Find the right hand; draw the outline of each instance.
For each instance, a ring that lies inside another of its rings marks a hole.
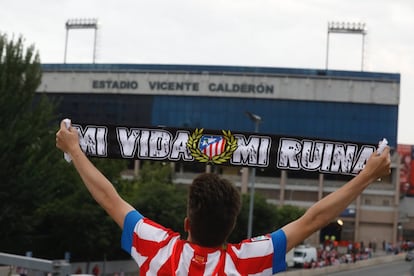
[[[60,124],[60,128],[58,132],[56,134],[56,147],[63,151],[64,152],[66,152],[70,154],[77,149],[79,149],[79,136],[77,131],[74,127],[67,128],[64,121],[62,120]]]
[[[379,156],[377,152],[373,153],[367,161],[367,162],[364,168],[361,172],[362,173],[367,174],[368,177],[373,181],[388,175],[392,172],[390,167],[391,163],[390,151],[390,147],[386,146],[384,150]]]

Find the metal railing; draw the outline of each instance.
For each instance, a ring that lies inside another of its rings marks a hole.
[[[39,271],[44,272],[41,274],[47,273],[51,273],[51,275],[57,275],[61,276],[66,275],[71,275],[71,265],[65,260],[49,260],[31,257],[17,255],[5,253],[0,253],[0,265],[5,265],[19,267],[26,269],[30,271]]]

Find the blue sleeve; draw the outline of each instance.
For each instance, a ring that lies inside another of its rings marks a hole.
[[[274,254],[273,255],[273,272],[274,274],[286,270],[286,249],[287,243],[285,234],[282,229],[280,229],[270,234],[272,235],[271,236],[273,245]]]
[[[138,211],[134,210],[129,212],[126,216],[124,220],[124,224],[121,239],[121,246],[123,250],[130,254],[131,253],[132,243],[133,234],[135,227],[139,220],[141,220],[143,217]]]

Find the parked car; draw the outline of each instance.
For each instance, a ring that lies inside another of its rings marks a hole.
[[[317,255],[317,251],[315,247],[311,247],[301,245],[295,248],[294,247],[293,256],[294,266],[297,267],[306,267],[304,266],[312,263],[318,261]]]
[[[291,249],[290,251],[286,253],[286,257],[285,257],[287,269],[288,268],[294,267],[294,249]]]
[[[414,250],[411,250],[407,252],[405,259],[406,261],[410,261],[414,260]]]

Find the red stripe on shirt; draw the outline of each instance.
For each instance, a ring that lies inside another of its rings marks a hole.
[[[232,249],[230,246],[227,251],[227,252],[230,256],[238,271],[240,272],[240,271],[247,274],[256,274],[261,272],[272,267],[273,255],[271,254],[263,256],[252,257],[246,258],[239,258],[236,254]]]
[[[204,273],[207,261],[207,254],[195,251],[189,268],[188,275],[204,275]]]

